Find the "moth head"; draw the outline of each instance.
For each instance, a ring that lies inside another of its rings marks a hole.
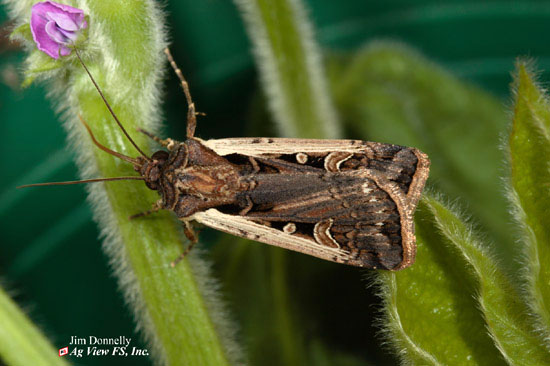
[[[145,183],[147,187],[153,190],[159,190],[159,180],[162,174],[162,171],[165,163],[169,157],[169,153],[163,150],[159,150],[153,154],[149,160],[140,157],[136,158],[139,160],[139,164],[134,164],[134,168],[144,179]]]

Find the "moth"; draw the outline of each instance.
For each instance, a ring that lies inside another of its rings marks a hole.
[[[142,156],[132,158],[111,150],[97,141],[89,127],[83,121],[95,144],[103,150],[131,163],[140,176],[96,179],[79,182],[101,181],[120,179],[139,179],[144,181],[148,188],[158,191],[160,197],[151,210],[131,217],[136,218],[162,209],[171,210],[184,225],[184,232],[192,244],[183,252],[182,258],[198,240],[190,223],[197,222],[227,233],[339,263],[373,269],[401,270],[414,262],[416,250],[413,215],[429,173],[430,162],[426,154],[414,148],[382,143],[354,140],[326,140],[283,138],[233,138],[206,140],[195,137],[196,113],[187,82],[169,52],[165,50],[168,59],[180,81],[188,104],[187,123],[187,139],[183,142],[159,138],[146,131],[140,130],[166,148],[147,157],[132,140],[114,113],[77,52],[78,57],[119,126]]]

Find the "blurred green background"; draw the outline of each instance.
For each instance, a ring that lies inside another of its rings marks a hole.
[[[65,134],[43,87],[35,86],[25,90],[18,88],[22,77],[17,73],[24,53],[2,38],[0,44],[0,225],[2,236],[0,250],[0,281],[49,337],[56,347],[65,346],[71,336],[131,337],[138,343],[132,319],[122,300],[101,249],[98,230],[92,219],[83,186],[55,187],[15,190],[16,185],[37,182],[71,180],[77,178],[71,152],[65,148]],[[550,71],[550,43],[546,40],[550,30],[550,1],[418,1],[311,0],[305,1],[316,30],[316,39],[328,54],[352,52],[368,42],[379,39],[400,41],[413,47],[457,76],[482,88],[500,98],[504,109],[511,100],[509,93],[510,74],[516,56],[525,55],[535,58],[540,69]],[[165,7],[174,57],[188,79],[198,110],[208,114],[199,120],[197,135],[204,139],[274,133],[268,121],[261,125],[252,123],[258,104],[259,89],[257,75],[242,21],[233,3],[227,0],[171,0]],[[308,316],[297,320],[311,346],[319,339],[343,355],[341,364],[352,364],[356,360],[372,364],[396,364],[394,357],[380,345],[373,322],[379,304],[372,289],[367,289],[366,271],[346,267],[291,253],[287,264],[291,310]],[[164,100],[165,137],[184,139],[185,123],[184,97],[173,74],[167,72]],[[214,248],[213,260],[221,278],[223,295],[238,324],[242,327],[238,301],[259,302],[255,296],[245,299],[250,293],[224,292],[223,271],[223,249]],[[148,365],[151,361],[141,358],[84,358],[73,362],[84,365]],[[206,228],[201,234],[203,248],[231,245],[231,239]],[[243,284],[262,281],[253,268],[241,271]],[[7,15],[0,6],[0,24],[6,25]],[[549,80],[549,73],[544,71],[540,79]]]

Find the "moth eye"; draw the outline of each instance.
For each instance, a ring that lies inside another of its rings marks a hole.
[[[300,153],[302,152],[296,154],[296,161],[301,164],[305,164],[307,161],[308,160],[308,156],[304,153]]]
[[[293,223],[287,223],[283,228],[283,232],[287,234],[294,234],[292,233],[296,232],[296,225]]]
[[[157,151],[150,157],[154,160],[167,160],[169,156],[168,152],[161,150]]]

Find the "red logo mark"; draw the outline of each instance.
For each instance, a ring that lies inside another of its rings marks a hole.
[[[67,347],[61,348],[59,350],[59,356],[63,356],[68,354],[69,352],[68,345]]]

